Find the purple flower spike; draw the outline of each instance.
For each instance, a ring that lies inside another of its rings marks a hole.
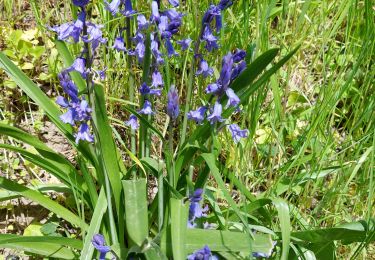
[[[202,200],[203,190],[202,188],[199,188],[195,190],[193,194],[193,196],[192,194],[189,198],[190,202],[200,202]]]
[[[235,65],[232,71],[231,77],[231,81],[232,81],[238,77],[246,68],[247,64],[246,65],[246,61],[242,60],[239,64]]]
[[[236,63],[237,63],[244,60],[246,56],[246,51],[239,49],[237,49],[233,55],[233,62]]]
[[[204,31],[202,39],[206,42],[205,48],[210,52],[214,50],[214,49],[218,49],[217,39],[218,38],[213,35],[209,26],[206,26]]]
[[[166,40],[165,38],[165,43],[168,55],[168,57],[177,56],[178,56],[178,53],[175,51],[173,46],[169,38],[167,38]]]
[[[231,0],[221,0],[218,5],[218,8],[222,11],[231,6],[233,3]]]
[[[111,12],[112,15],[114,15],[118,13],[119,11],[119,7],[121,3],[121,0],[114,0],[110,3],[109,3],[106,1],[104,1],[105,5],[107,10]]]
[[[232,138],[235,143],[237,143],[239,142],[241,138],[245,138],[248,137],[248,131],[247,129],[241,130],[239,126],[236,124],[232,124],[228,126],[228,127],[232,135]]]
[[[137,11],[133,10],[131,0],[125,0],[125,10],[121,12],[125,17],[128,17],[136,13],[136,12]]]
[[[211,251],[207,245],[205,245],[202,249],[196,250],[193,254],[189,255],[187,259],[190,260],[218,260],[218,257],[214,255],[213,255]]]
[[[142,95],[155,95],[160,96],[161,94],[161,89],[152,89],[148,86],[147,85],[146,83],[142,83],[142,84],[139,90]]]
[[[220,90],[220,86],[219,85],[215,83],[210,83],[212,84],[209,84],[205,90],[206,93],[209,94],[215,94]]]
[[[87,124],[86,123],[82,123],[79,128],[77,134],[75,134],[76,139],[75,140],[76,144],[78,144],[80,140],[86,141],[89,142],[93,142],[94,140],[93,136],[90,134],[90,130]],[[99,250],[98,247],[97,249]]]
[[[196,71],[196,75],[203,75],[204,79],[205,78],[209,76],[212,76],[213,72],[213,69],[209,67],[207,61],[203,59],[202,58],[199,65],[199,69]]]
[[[178,7],[179,5],[179,1],[177,0],[169,0],[169,3],[174,7]]]
[[[95,248],[100,252],[100,255],[99,260],[103,260],[105,259],[105,255],[111,250],[109,246],[106,246],[104,237],[100,234],[97,234],[93,236],[92,243]]]
[[[192,41],[190,38],[186,38],[188,39],[185,39],[177,41],[177,45],[178,43],[181,47],[181,48],[183,51],[188,49],[189,48]]]
[[[150,101],[146,100],[145,99],[144,105],[142,109],[137,112],[140,114],[150,115],[154,114],[154,111],[153,113]]]
[[[171,118],[172,120],[176,120],[179,114],[179,100],[177,90],[174,86],[175,85],[172,85],[168,93],[167,97],[168,101],[167,106],[167,113]]]
[[[202,208],[199,203],[202,199],[203,191],[203,189],[199,188],[194,191],[194,193],[189,198],[190,203],[189,210],[189,214],[188,227],[191,228],[196,226],[195,221],[195,219],[203,217],[207,216],[206,215],[205,213],[208,211],[208,207]]]
[[[197,110],[193,110],[188,113],[188,115],[187,115],[189,120],[193,120],[197,123],[200,124],[204,119],[205,114],[207,110],[207,107],[205,106],[201,106],[203,107],[199,107]]]
[[[161,73],[159,71],[155,70],[152,75],[152,87],[164,86],[162,85],[164,85]]]
[[[217,122],[222,122],[223,120],[221,116],[222,112],[222,105],[217,101],[216,100],[213,111],[207,118],[210,122],[212,124],[216,123]]]
[[[135,53],[137,57],[139,62],[142,62],[145,54],[145,46],[143,42],[139,42],[136,47],[135,49]]]
[[[226,94],[228,98],[228,102],[226,106],[227,107],[231,106],[235,107],[240,103],[240,99],[239,98],[234,92],[231,88],[229,88],[226,90]]]
[[[130,129],[137,130],[139,127],[139,125],[137,117],[135,115],[131,114],[128,121],[125,121],[125,125],[129,126],[132,128]]]
[[[112,48],[116,49],[118,51],[126,51],[126,48],[124,43],[124,39],[121,37],[117,37],[115,40],[114,44],[113,44]]]
[[[73,4],[77,6],[82,7],[86,6],[88,4],[89,0],[73,0]]]

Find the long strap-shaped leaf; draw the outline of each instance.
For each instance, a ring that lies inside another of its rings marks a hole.
[[[76,259],[77,257],[75,253],[70,249],[66,247],[69,246],[78,249],[82,249],[82,241],[63,237],[37,236],[22,236],[7,234],[0,234],[0,248],[8,248],[13,249],[20,250],[48,257],[59,259]]]
[[[88,226],[82,219],[67,209],[56,202],[36,191],[28,188],[22,185],[18,184],[3,177],[0,177],[0,187],[7,190],[17,193],[35,202],[48,209],[67,221],[76,226],[80,227],[85,230]]]
[[[0,148],[4,148],[12,151],[17,152],[23,155],[25,159],[40,167],[48,172],[52,174],[69,187],[76,189],[84,195],[86,199],[88,198],[86,193],[87,187],[81,176],[78,173],[75,168],[68,164],[59,163],[59,162],[52,159],[46,158],[30,152],[24,149],[10,145],[4,144],[0,144]]]
[[[16,83],[41,109],[43,109],[46,114],[49,118],[67,138],[73,145],[75,147],[77,147],[95,166],[97,163],[95,158],[93,155],[92,148],[86,143],[81,143],[77,146],[75,143],[75,139],[72,133],[72,127],[69,125],[62,122],[59,118],[61,113],[58,107],[43,93],[41,89],[20,70],[4,53],[0,52],[0,66]]]

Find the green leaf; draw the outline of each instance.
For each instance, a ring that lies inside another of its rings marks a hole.
[[[278,216],[280,223],[282,239],[282,253],[281,258],[282,260],[286,260],[288,259],[291,230],[290,217],[288,204],[283,200],[279,198],[274,198],[276,199],[272,199],[273,203],[276,208],[278,212]]]
[[[79,217],[73,213],[56,202],[50,199],[37,191],[33,190],[21,185],[0,176],[0,187],[9,191],[17,193],[37,203],[51,211],[60,217],[64,219],[70,223],[79,227],[85,230],[87,228],[87,224]]]
[[[335,227],[323,229],[315,229],[303,231],[292,232],[291,236],[293,240],[299,241],[303,241],[311,243],[327,243],[333,241],[341,240],[345,243],[357,242],[361,242],[365,240],[367,236],[371,234],[371,232],[375,232],[375,220],[371,218],[370,222],[363,221],[348,223]],[[375,236],[371,238],[373,242],[375,240]]]
[[[67,248],[67,246],[72,247],[78,249],[82,249],[82,241],[74,239],[62,237],[48,236],[22,236],[7,234],[0,234],[0,248],[8,248],[13,249],[20,250],[48,257],[60,259],[76,259],[77,257],[73,251]]]
[[[127,230],[128,235],[131,242],[136,245],[141,246],[148,236],[148,219],[147,196],[147,192],[146,190],[147,186],[146,179],[141,179],[137,180],[126,180],[122,181],[124,191],[125,201],[125,218]]]
[[[92,239],[95,234],[99,233],[99,231],[102,221],[104,215],[107,209],[107,202],[104,188],[102,188],[100,192],[98,200],[93,213],[89,227],[85,236],[83,250],[82,249],[80,260],[89,260],[93,259],[94,248],[91,242]]]
[[[82,178],[75,169],[70,163],[60,163],[58,159],[54,160],[53,154],[49,154],[53,158],[49,159],[40,156],[35,154],[24,149],[10,145],[4,144],[0,144],[0,148],[5,148],[5,149],[17,152],[23,155],[25,159],[29,161],[47,171],[52,174],[60,180],[69,187],[75,188],[87,197],[86,190],[87,192],[87,187]]]
[[[173,246],[172,249],[173,255],[173,259],[180,260],[178,259],[185,260],[186,258],[186,247],[185,249],[186,241],[186,233],[188,218],[188,207],[184,204],[182,200],[172,198],[170,199],[171,215],[171,238]]]
[[[215,179],[216,182],[223,193],[225,198],[229,204],[231,208],[236,214],[240,219],[246,228],[244,229],[249,233],[247,234],[251,235],[251,232],[249,228],[247,220],[244,217],[242,213],[238,208],[236,204],[229,193],[221,177],[219,170],[216,165],[215,162],[215,158],[213,154],[204,153],[201,156],[206,162],[211,171],[212,174]]]
[[[253,240],[247,233],[237,232],[216,230],[202,229],[186,229],[186,247],[187,253],[191,253],[197,250],[202,248],[207,244],[212,251],[221,252],[242,252],[246,255],[248,255],[252,252],[257,252],[261,253],[268,254],[272,251],[273,247],[273,243],[270,235],[266,234],[260,234],[258,233],[253,235]],[[162,236],[161,243],[161,247],[164,253],[168,248],[173,248],[173,244],[166,240],[166,236]]]
[[[118,219],[123,219],[120,215],[121,210],[120,209],[122,203],[121,200],[121,177],[120,169],[118,163],[123,161],[118,160],[118,155],[116,151],[116,146],[112,134],[112,130],[109,123],[107,115],[107,111],[105,103],[105,94],[102,85],[94,85],[94,98],[92,106],[93,112],[92,117],[94,122],[95,134],[95,144],[98,149],[98,154],[101,159],[102,166],[103,170],[101,179],[99,178],[103,185],[104,175],[105,173],[108,177],[111,185],[115,203],[116,209],[118,215]]]

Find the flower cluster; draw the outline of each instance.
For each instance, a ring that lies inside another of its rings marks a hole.
[[[159,67],[165,63],[165,58],[179,55],[175,50],[173,43],[173,38],[179,31],[182,21],[183,14],[179,12],[174,8],[168,9],[162,12],[160,10],[159,1],[152,1],[151,6],[151,14],[148,20],[144,14],[137,14],[136,23],[137,21],[137,30],[132,38],[132,43],[136,47],[127,49],[125,46],[124,39],[121,35],[116,38],[113,47],[118,51],[122,51],[129,55],[133,55],[137,57],[138,62],[142,63],[145,57],[146,51],[146,38],[148,33],[150,38],[150,47],[152,58],[151,70],[152,72],[150,86],[145,81],[140,86],[139,91],[144,100],[142,108],[136,112],[140,114],[149,115],[153,115],[151,96],[160,96],[164,86],[164,82]],[[168,98],[167,113],[174,121],[179,114],[178,101],[178,97],[176,89],[172,86],[169,91]],[[107,9],[113,14],[117,14],[122,1],[113,0],[109,5],[107,2]],[[124,123],[135,131],[139,126],[136,115],[131,114],[129,120]],[[180,45],[182,50],[187,50],[192,42],[190,38],[176,41],[176,43]],[[132,9],[128,9],[131,7],[131,1],[125,1],[125,10],[132,10],[132,14],[137,13]],[[171,0],[168,2],[174,7],[179,6],[179,1]],[[126,6],[130,7],[126,9]]]
[[[191,111],[187,115],[189,119],[194,121],[198,124],[200,124],[206,119],[213,125],[224,121],[222,114],[223,108],[221,103],[223,99],[228,99],[227,103],[225,108],[232,107],[238,108],[240,101],[239,97],[235,93],[229,86],[246,68],[246,60],[245,62],[246,52],[243,50],[237,49],[234,53],[230,52],[222,58],[222,66],[219,78],[213,83],[208,84],[205,90],[206,93],[215,96],[216,100],[212,107],[208,104]],[[205,46],[208,52],[218,47],[217,39],[212,33],[211,23],[215,19],[216,31],[219,31],[222,27],[222,23],[221,12],[233,3],[231,1],[221,0],[218,5],[211,5],[204,15],[202,22],[202,36],[201,40],[206,42]],[[194,54],[200,59],[198,71],[196,71],[196,75],[201,75],[205,78],[213,75],[213,70],[204,58],[202,54]],[[248,129],[241,130],[237,124],[230,124],[228,127],[234,141],[238,143],[240,139],[248,136]]]
[[[80,56],[76,58],[72,65],[64,70],[59,75],[60,83],[66,96],[67,97],[58,96],[56,102],[61,107],[68,110],[59,118],[65,123],[67,123],[77,128],[77,132],[75,135],[77,145],[80,140],[91,142],[95,141],[90,132],[89,122],[91,119],[91,108],[89,107],[89,103],[84,97],[79,95],[77,86],[74,83],[69,76],[69,72],[77,71],[85,80],[92,70],[87,66],[88,62],[92,64],[92,58],[87,59],[82,56],[90,51],[86,47]],[[57,33],[57,39],[68,42],[72,39],[74,43],[81,41],[91,48],[91,53],[94,54],[99,44],[105,43],[107,41],[102,36],[101,26],[86,21],[86,15],[85,6],[88,4],[89,0],[84,0],[82,1],[76,0],[72,3],[81,8],[76,21],[65,23],[61,25],[50,27],[51,30]],[[104,78],[104,71],[97,72],[100,78]]]

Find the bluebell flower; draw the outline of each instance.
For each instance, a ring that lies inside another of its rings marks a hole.
[[[178,56],[178,53],[175,51],[173,46],[169,38],[167,38],[166,40],[165,38],[165,43],[167,51],[168,57],[174,56]]]
[[[102,33],[101,28],[103,27],[102,25],[98,25],[91,23],[87,23],[87,31],[88,35],[83,36],[82,39],[83,41],[87,43],[91,43],[91,48],[93,52],[94,52],[99,45],[99,44],[103,44],[106,43],[107,40],[106,39],[102,37]]]
[[[90,134],[90,130],[87,124],[86,123],[82,123],[79,128],[77,133],[75,135],[75,140],[76,144],[78,144],[80,140],[89,142],[93,142],[94,140],[94,139],[93,135]]]
[[[139,127],[138,119],[135,115],[131,114],[128,121],[125,121],[125,125],[129,126],[132,128],[130,129],[137,130]]]
[[[147,85],[146,83],[142,83],[142,84],[139,90],[142,95],[155,95],[160,96],[161,94],[161,89],[153,89],[148,86]]]
[[[214,75],[213,74],[213,69],[210,67],[209,66],[206,60],[202,59],[200,61],[199,68],[196,72],[196,75],[201,75],[206,78],[206,77]]]
[[[231,133],[233,141],[236,143],[238,143],[239,142],[241,138],[245,138],[248,137],[248,131],[247,129],[241,130],[239,126],[236,124],[232,124],[228,126],[228,127]]]
[[[167,16],[169,19],[169,20],[173,21],[177,21],[181,23],[182,18],[184,15],[183,13],[177,12],[175,9],[171,8],[173,9],[169,9],[163,12],[163,14]]]
[[[238,64],[236,64],[233,68],[231,76],[231,81],[232,81],[238,77],[246,68],[247,64],[246,65],[246,61],[242,60],[244,61],[242,61]]]
[[[174,7],[175,7],[179,6],[179,0],[168,0],[170,4]]]
[[[67,112],[63,114],[59,117],[62,122],[67,123],[73,126],[75,125],[75,119],[74,121],[75,115],[75,110],[73,108],[69,108]]]
[[[112,48],[116,49],[118,51],[126,51],[125,42],[124,44],[124,39],[121,37],[117,37],[115,40],[114,44],[113,44]]]
[[[137,31],[134,37],[132,37],[132,41],[136,43],[137,44],[141,42],[142,43],[144,43],[145,39],[145,38],[144,34],[138,31],[138,33]]]
[[[151,15],[150,19],[153,23],[154,22],[158,23],[160,20],[160,16],[158,3],[156,1],[152,1],[151,8]]]
[[[136,13],[136,12],[137,11],[133,10],[131,0],[125,0],[125,10],[121,11],[121,12],[124,16],[128,17]]]
[[[67,72],[76,71],[80,73],[83,78],[86,78],[87,73],[86,66],[86,59],[81,57],[78,57],[78,58],[74,60],[73,64],[69,67],[64,70]]]
[[[206,106],[202,106],[198,108],[198,109],[190,111],[187,115],[189,120],[193,120],[197,123],[199,124],[204,120],[205,114],[207,110],[207,108]]]
[[[168,93],[167,98],[167,113],[171,118],[172,120],[176,120],[179,114],[179,101],[178,94],[177,90],[174,85],[172,85]]]
[[[239,98],[231,88],[229,88],[226,90],[226,94],[228,98],[228,102],[226,106],[227,107],[231,106],[236,107],[240,103],[240,99]]]
[[[88,102],[86,100],[82,99],[79,103],[71,103],[71,105],[75,111],[75,116],[74,120],[77,121],[87,121],[91,119],[91,114],[90,116],[91,111],[91,107],[90,109]]]
[[[49,29],[57,33],[57,36],[58,40],[66,41],[69,37],[72,37],[74,42],[78,42],[80,38],[80,36],[83,30],[83,26],[85,22],[86,17],[86,13],[83,11],[78,14],[78,16],[77,20],[73,23],[70,22],[68,23],[63,24],[59,26],[49,27]]]
[[[206,12],[205,13],[202,20],[202,26],[203,30],[212,22],[214,18],[221,15],[221,9],[214,5],[210,5]]]
[[[145,99],[144,105],[142,109],[137,112],[140,114],[151,115],[155,113],[152,111],[152,107],[150,101],[146,100]]]
[[[58,96],[56,100],[56,103],[62,107],[63,108],[67,108],[69,105],[69,103],[67,99],[61,96]]]
[[[159,44],[157,40],[152,35],[151,40],[151,51],[155,59],[157,64],[160,65],[164,63],[164,60],[160,51],[159,50]]]
[[[190,38],[188,38],[181,40],[177,41],[177,45],[178,43],[181,47],[181,48],[183,51],[188,49],[189,48],[192,41]]]
[[[194,192],[189,198],[190,203],[189,210],[189,216],[188,223],[187,223],[189,228],[192,228],[196,226],[195,221],[198,218],[204,217],[207,215],[205,214],[208,210],[208,207],[202,208],[200,204],[199,204],[203,197],[202,198],[203,193],[203,189],[199,188],[194,191]]]
[[[205,90],[206,93],[209,94],[215,94],[219,91],[219,87],[221,87],[216,83],[213,83],[209,84]]]
[[[246,56],[246,51],[240,49],[236,49],[236,50],[232,57],[234,63],[238,63],[244,60]]]
[[[223,120],[221,116],[222,112],[222,105],[217,101],[216,101],[214,106],[213,111],[207,118],[210,122],[212,124],[216,123],[217,122],[222,122]]]
[[[192,202],[200,202],[202,200],[203,196],[203,189],[201,188],[199,188],[195,190],[192,195],[189,196],[189,201]]]
[[[187,259],[190,260],[218,260],[218,257],[215,255],[213,255],[210,249],[206,244],[202,249],[196,250],[193,254],[189,255]]]
[[[151,86],[153,87],[157,87],[162,86],[164,85],[163,80],[161,73],[157,70],[155,70],[152,74],[152,82]]]
[[[106,1],[104,1],[106,9],[111,12],[112,15],[114,15],[118,13],[119,11],[119,7],[122,1],[120,0],[114,0],[110,3],[109,3]]]
[[[106,78],[106,72],[107,68],[105,67],[104,69],[100,70],[97,71],[97,73],[100,79],[103,80]]]
[[[96,250],[97,250],[101,253],[100,254],[99,260],[104,260],[107,253],[111,251],[111,248],[108,246],[106,246],[105,240],[103,236],[101,234],[97,234],[93,236],[92,243]]]
[[[73,0],[73,4],[77,6],[82,7],[86,6],[88,4],[89,0]]]
[[[136,47],[135,50],[135,54],[137,57],[139,62],[142,62],[145,54],[145,46],[143,42],[139,42]]]
[[[78,88],[70,78],[68,73],[65,71],[64,71],[58,75],[58,77],[60,81],[60,83],[65,93],[68,94],[69,98],[74,102],[78,102]]]
[[[213,50],[218,48],[217,39],[218,38],[213,35],[209,26],[206,26],[204,30],[202,38],[206,43],[205,47],[209,52],[213,51]]]
[[[149,24],[149,22],[147,21],[145,16],[141,14],[140,14],[137,16],[138,30],[143,30],[148,28]]]

